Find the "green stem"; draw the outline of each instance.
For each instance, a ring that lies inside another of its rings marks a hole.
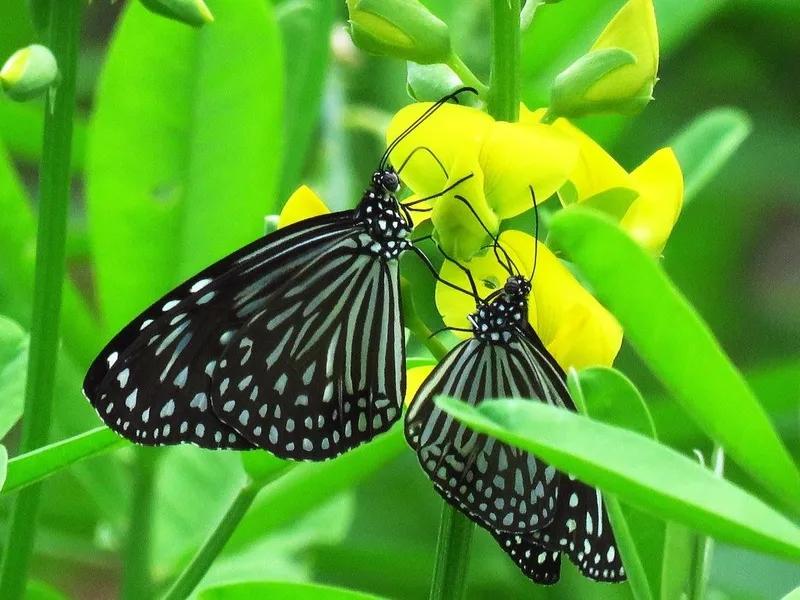
[[[466,575],[468,566],[471,543],[475,525],[459,511],[444,502],[442,510],[438,537],[435,569],[429,597],[430,600],[461,600],[464,596],[466,588]]]
[[[488,113],[499,121],[518,122],[521,91],[520,71],[521,51],[520,18],[520,0],[491,0],[491,36],[492,48]]]
[[[488,93],[488,87],[480,81],[458,55],[454,52],[452,52],[447,62],[447,64],[450,68],[461,80],[464,84],[472,87],[478,91],[479,96],[486,97]]]
[[[47,444],[50,429],[58,340],[60,308],[65,267],[65,242],[69,199],[71,144],[75,103],[75,89],[82,0],[60,0],[48,4],[50,12],[49,46],[57,60],[61,77],[59,87],[49,96],[45,119],[42,163],[40,175],[40,192],[36,264],[23,428],[20,451],[26,452]],[[6,600],[18,600],[24,595],[30,558],[34,542],[41,487],[37,484],[20,491],[13,504],[0,574],[0,597]]]
[[[687,600],[705,600],[708,585],[709,573],[714,543],[713,539],[707,536],[695,535],[694,559],[689,579],[687,593]],[[710,466],[716,476],[722,478],[724,474],[724,450],[719,446],[715,446],[711,457]]]
[[[518,121],[521,91],[520,72],[521,37],[520,32],[520,0],[492,0],[491,29],[492,54],[491,59],[490,86],[487,109],[489,114],[497,120],[512,122]],[[459,600],[463,598],[466,587],[466,576],[474,524],[456,509],[445,503],[442,510],[437,548],[437,556],[430,596],[430,600]]]
[[[159,450],[141,447],[136,447],[135,452],[132,502],[124,555],[124,570],[120,597],[124,600],[133,600],[150,597],[152,581],[150,567],[153,491],[153,487]]]
[[[183,600],[189,596],[209,569],[227,542],[253,502],[258,493],[267,482],[248,480],[240,490],[220,522],[195,556],[162,600]]]

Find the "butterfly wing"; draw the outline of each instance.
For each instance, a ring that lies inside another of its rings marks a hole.
[[[269,306],[254,316],[234,334],[213,377],[213,405],[220,418],[255,444],[283,458],[319,460],[330,458],[366,442],[390,427],[399,418],[405,385],[404,333],[400,305],[397,261],[384,261],[360,250],[372,242],[366,234],[347,240],[327,253],[324,262],[309,267],[269,301]]]
[[[524,532],[543,527],[551,520],[556,505],[560,473],[531,454],[470,430],[436,407],[432,400],[437,395],[451,396],[475,405],[486,399],[512,396],[542,401],[562,406],[571,401],[562,378],[523,332],[516,332],[507,343],[493,344],[473,338],[454,348],[434,370],[418,391],[406,415],[405,430],[407,441],[416,450],[420,463],[444,498],[487,528],[513,532]]]
[[[495,530],[489,530],[500,546],[527,577],[537,584],[550,585],[557,583],[560,579],[561,559],[561,552],[550,550],[536,543],[528,536]]]
[[[83,387],[84,393],[105,423],[119,434],[139,444],[159,445],[189,442],[208,448],[250,449],[254,445],[221,421],[213,412],[210,399],[211,377],[233,332],[267,304],[271,295],[309,265],[316,264],[334,246],[359,233],[352,210],[309,219],[259,239],[216,263],[176,288],[143,312],[110,341],[88,370]]]

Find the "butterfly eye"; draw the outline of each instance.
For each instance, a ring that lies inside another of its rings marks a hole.
[[[394,171],[385,171],[381,177],[381,185],[388,191],[393,193],[399,191],[400,187],[400,183],[399,178]]]

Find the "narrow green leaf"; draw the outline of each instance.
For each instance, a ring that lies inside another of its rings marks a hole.
[[[330,54],[330,34],[335,18],[335,3],[310,0],[290,0],[279,4],[276,14],[283,42],[285,80],[284,109],[284,157],[278,203],[284,202],[299,184],[302,170],[307,160],[313,133],[320,119],[323,90]]]
[[[129,3],[117,28],[100,78],[87,161],[87,204],[100,303],[110,334],[174,284],[262,234],[264,215],[274,213],[280,166],[283,90],[279,35],[271,4],[258,0],[220,0],[213,5],[215,23],[198,31],[164,19],[155,19],[138,3]]]
[[[0,491],[4,488],[7,478],[8,464],[8,455],[5,446],[0,445]]]
[[[314,584],[279,582],[248,582],[207,589],[198,594],[198,600],[250,600],[254,598],[268,598],[272,600],[381,600],[376,596],[350,590]]]
[[[0,315],[0,439],[4,438],[8,432],[20,418],[23,410],[26,374],[27,370],[28,337],[24,330],[14,322]]]
[[[626,429],[654,439],[656,435],[651,416],[640,394],[630,380],[617,370],[604,367],[593,367],[576,373],[573,368],[567,376],[571,395],[582,413],[598,421]],[[605,493],[605,500],[617,543],[627,572],[632,592],[637,600],[652,600],[656,596],[661,575],[659,558],[663,549],[664,526],[661,521],[630,506],[623,506],[613,494]]]
[[[741,375],[731,363],[707,326],[667,277],[662,268],[621,229],[597,212],[574,208],[556,215],[551,221],[550,232],[592,285],[598,298],[620,322],[628,339],[647,364],[706,433],[721,445],[733,460],[796,511],[800,508],[800,475],[763,409]]]
[[[69,439],[45,446],[14,458],[8,462],[8,474],[3,488],[0,495],[7,494],[41,480],[87,458],[122,447],[128,443],[106,427],[101,427]]]
[[[477,409],[451,398],[440,398],[436,400],[443,409],[473,429],[533,453],[560,470],[570,473],[589,484],[616,495],[622,500],[667,520],[675,520],[724,541],[787,558],[800,562],[800,529],[785,517],[740,488],[716,476],[693,461],[669,448],[638,434],[597,422],[565,410],[541,403],[510,399],[483,402]]]
[[[721,170],[752,131],[752,122],[744,111],[732,108],[714,108],[700,115],[689,124],[668,144],[675,152],[684,175],[684,202],[689,202]]]

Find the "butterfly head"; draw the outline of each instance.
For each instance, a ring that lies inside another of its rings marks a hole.
[[[531,288],[530,281],[523,276],[513,275],[508,278],[502,290],[498,290],[479,305],[477,311],[468,317],[471,322],[474,336],[482,341],[496,344],[508,342],[511,338],[511,333],[514,328],[524,326],[528,316],[527,301]]]
[[[531,291],[531,284],[528,279],[520,275],[512,275],[508,277],[503,289],[503,292],[507,299],[507,300],[512,302],[520,300],[526,300]]]
[[[399,192],[401,187],[399,176],[392,166],[386,166],[388,167],[376,170],[372,178],[372,185],[375,191],[380,193],[393,195]]]

